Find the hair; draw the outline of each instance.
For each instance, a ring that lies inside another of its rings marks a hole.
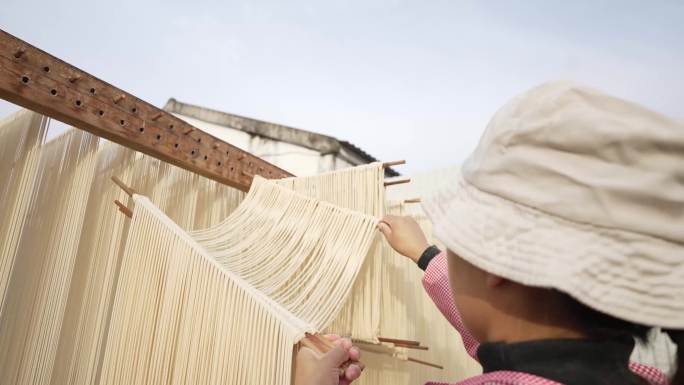
[[[666,329],[665,332],[669,335],[671,339],[677,346],[676,371],[673,378],[671,380],[671,385],[684,385],[684,330]]]
[[[638,339],[643,342],[646,342],[648,333],[652,327],[634,323],[614,317],[591,308],[581,303],[567,294],[559,292],[563,301],[564,306],[574,318],[573,321],[578,329],[589,338],[596,339],[611,339],[627,335]]]
[[[643,342],[646,341],[648,333],[653,327],[635,323],[620,319],[598,311],[582,304],[567,294],[559,292],[560,295],[571,314],[573,314],[575,323],[579,330],[589,338],[596,339],[612,339],[627,336],[633,337]],[[670,385],[684,385],[684,344],[684,330],[680,330],[666,329],[665,331],[677,346],[676,371],[673,378],[671,380]]]

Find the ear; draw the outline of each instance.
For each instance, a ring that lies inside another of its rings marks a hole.
[[[500,286],[504,284],[506,281],[505,279],[496,275],[488,273],[486,273],[486,279],[485,281],[488,288],[495,288]]]

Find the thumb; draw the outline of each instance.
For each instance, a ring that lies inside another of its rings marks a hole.
[[[327,352],[321,359],[325,366],[329,368],[338,368],[344,363],[349,360],[349,354],[347,350],[340,344],[336,344],[334,348]]]
[[[382,234],[386,237],[388,237],[391,235],[392,231],[390,226],[385,222],[379,222],[377,226],[377,227]]]

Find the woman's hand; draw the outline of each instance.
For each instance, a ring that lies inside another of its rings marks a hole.
[[[400,216],[386,215],[378,225],[378,229],[382,232],[391,247],[396,251],[417,263],[421,255],[430,246],[422,230],[418,224],[413,218],[406,216]]]
[[[360,354],[358,348],[352,346],[351,340],[343,339],[335,335],[327,335],[323,337],[333,341],[335,347],[322,356],[318,356],[314,351],[306,347],[302,347],[297,354],[296,361],[294,385],[348,385],[359,377],[363,369],[363,364],[359,362]],[[351,364],[343,366],[347,361],[351,361]]]

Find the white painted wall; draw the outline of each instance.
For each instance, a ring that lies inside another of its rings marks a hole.
[[[350,163],[334,155],[323,155],[317,151],[291,144],[248,134],[242,131],[222,126],[179,114],[174,115],[205,132],[267,161],[297,176],[309,176],[332,170],[351,167]]]

